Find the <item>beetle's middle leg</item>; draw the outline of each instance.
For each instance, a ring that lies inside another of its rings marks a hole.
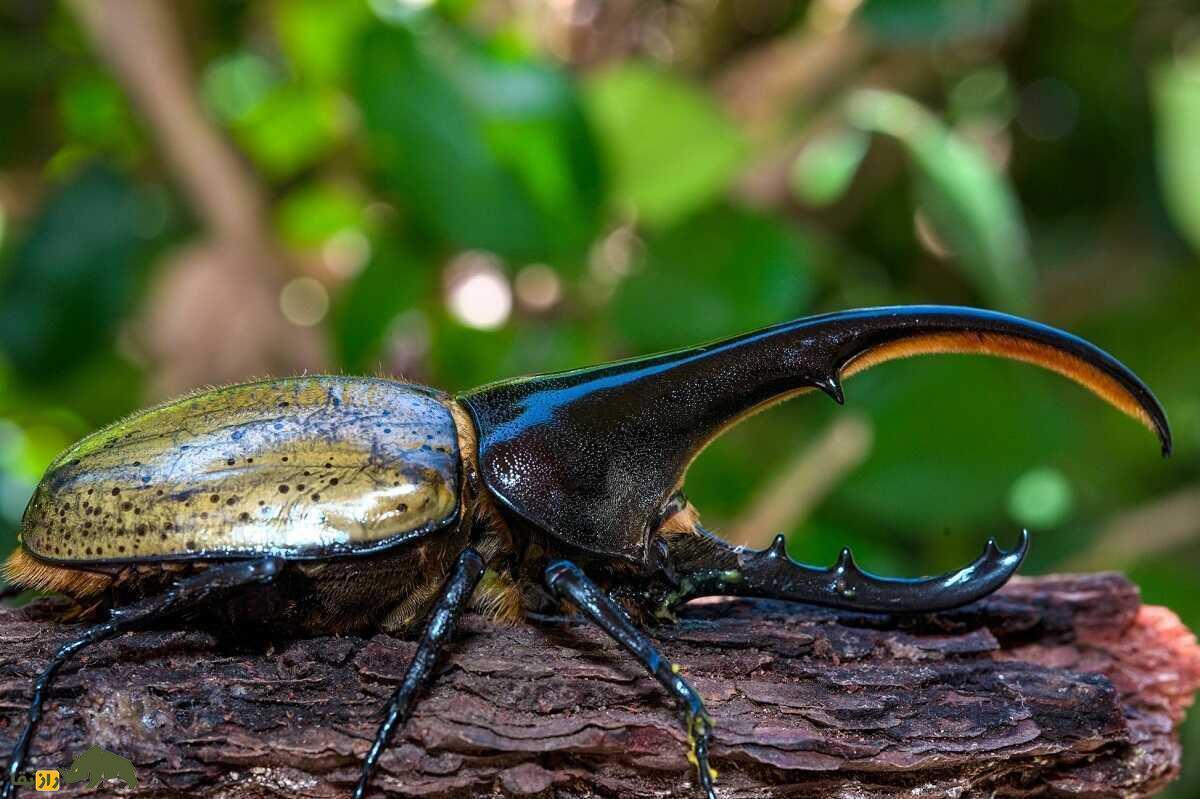
[[[658,682],[673,696],[685,714],[690,750],[687,757],[697,769],[699,783],[709,799],[716,799],[713,781],[717,773],[708,763],[709,742],[713,723],[704,706],[701,697],[678,672],[678,668],[661,655],[651,639],[634,625],[626,613],[591,581],[577,565],[561,559],[550,565],[545,572],[545,583],[557,598],[571,601],[592,621],[641,662]]]
[[[89,627],[78,636],[61,647],[36,681],[27,720],[13,748],[3,787],[0,791],[0,799],[11,799],[15,790],[15,780],[23,768],[34,732],[41,717],[46,693],[59,670],[69,659],[87,646],[109,639],[127,631],[141,627],[219,596],[225,596],[251,585],[272,582],[284,564],[279,558],[265,558],[259,560],[234,562],[213,566],[200,573],[182,580],[160,593],[128,606],[113,609],[107,621]]]
[[[438,657],[452,636],[458,620],[469,604],[473,591],[483,575],[485,567],[481,556],[474,549],[468,548],[462,552],[455,564],[428,619],[416,652],[401,683],[390,700],[372,746],[364,761],[360,778],[353,795],[355,799],[360,799],[364,796],[375,766],[397,726],[402,725],[412,713],[414,699],[431,682]]]

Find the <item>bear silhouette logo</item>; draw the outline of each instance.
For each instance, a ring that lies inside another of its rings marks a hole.
[[[68,784],[87,781],[87,788],[94,789],[102,782],[111,779],[120,779],[127,787],[136,788],[138,783],[133,764],[125,758],[93,745],[73,760],[71,766],[61,773],[62,782]]]

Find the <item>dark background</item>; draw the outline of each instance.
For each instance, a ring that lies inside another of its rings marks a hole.
[[[1164,0],[812,0],[637,2],[630,0],[417,0],[170,3],[0,2],[0,549],[11,549],[24,503],[45,466],[69,442],[141,406],[204,385],[305,370],[388,374],[453,390],[520,373],[566,368],[703,341],[814,312],[905,302],[963,303],[1022,313],[1088,337],[1126,362],[1154,388],[1174,423],[1176,457],[1163,461],[1150,434],[1064,379],[1020,365],[958,356],[890,363],[848,383],[845,410],[815,395],[763,413],[715,443],[693,467],[687,487],[709,526],[740,542],[760,544],[785,529],[794,556],[825,564],[847,543],[870,570],[903,575],[945,570],[974,556],[988,535],[1010,543],[1022,526],[1035,534],[1026,574],[1071,569],[1123,569],[1141,585],[1147,602],[1167,604],[1200,629],[1200,269],[1200,9]],[[1200,783],[1200,722],[1186,730],[1192,762],[1172,796],[1194,796]]]

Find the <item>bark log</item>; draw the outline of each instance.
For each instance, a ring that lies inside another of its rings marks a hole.
[[[1145,796],[1158,791],[1176,775],[1181,758],[1176,729],[1200,682],[1200,650],[1193,635],[1165,608],[1142,606],[1136,587],[1117,574],[1018,579],[997,595],[958,611],[902,621],[779,603],[726,600],[690,607],[678,625],[656,632],[666,653],[698,687],[716,721],[714,757],[721,797]],[[387,698],[404,671],[415,644],[380,636],[230,644],[201,631],[136,632],[87,650],[61,673],[33,748],[33,764],[62,768],[93,743],[134,761],[141,784],[129,796],[338,797],[349,791]],[[595,630],[569,620],[507,629],[470,617],[433,690],[382,758],[375,796],[696,796],[676,715],[655,684],[619,649]],[[9,747],[24,716],[34,674],[76,628],[55,622],[56,604],[43,600],[23,609],[0,609],[0,739]],[[108,796],[118,784],[110,781],[91,793]]]

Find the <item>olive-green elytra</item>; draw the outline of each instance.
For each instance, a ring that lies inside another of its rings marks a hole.
[[[63,562],[104,562],[183,557],[269,554],[303,558],[367,551],[399,543],[449,524],[458,511],[458,448],[453,419],[442,397],[410,386],[374,378],[305,377],[234,386],[198,394],[141,413],[89,436],[61,455],[50,467],[21,523],[24,547],[42,559]]]

